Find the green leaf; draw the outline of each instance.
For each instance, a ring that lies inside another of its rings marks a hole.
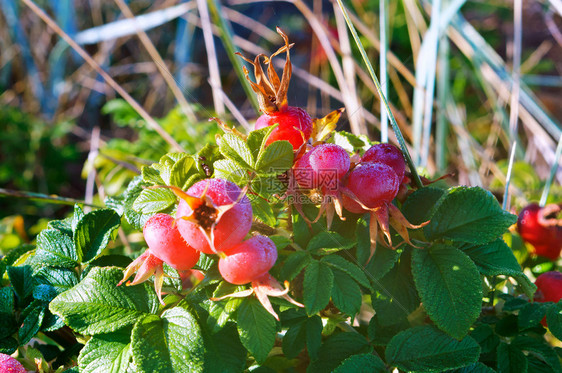
[[[463,368],[458,369],[453,372],[457,373],[496,373],[494,372],[496,371],[480,362],[479,362],[472,364]]]
[[[269,236],[269,237],[274,243],[277,249],[277,250],[281,250],[285,248],[291,244],[292,242],[290,238],[282,235],[272,235],[274,236]]]
[[[243,299],[240,298],[231,297],[221,301],[211,301],[209,308],[209,315],[207,322],[208,327],[214,332],[216,332],[222,328],[230,319],[239,306]],[[239,292],[245,289],[245,287],[231,284],[223,280],[217,287],[213,293],[213,298],[218,298],[222,296]]]
[[[37,237],[37,244],[36,259],[44,265],[71,268],[76,267],[81,260],[74,246],[74,243],[71,237],[60,231],[55,229],[44,229]]]
[[[45,309],[41,301],[33,301],[30,305],[25,308],[20,317],[20,320],[23,320],[20,328],[18,332],[18,338],[21,345],[25,345],[36,335],[40,328],[44,318],[45,314]]]
[[[533,298],[534,294],[535,293],[537,289],[536,285],[532,282],[530,280],[526,275],[522,274],[520,275],[514,276],[514,278],[520,286],[525,295],[530,298]]]
[[[334,143],[340,146],[350,153],[354,153],[363,150],[370,145],[368,138],[365,136],[358,136],[348,132],[344,131],[334,131]]]
[[[378,322],[379,317],[376,315],[371,318],[368,326],[367,331],[368,336],[371,341],[371,343],[377,346],[386,346],[396,334],[410,327],[410,323],[408,321],[406,317],[401,317],[397,318],[400,322],[393,321],[395,322],[388,326],[383,326]]]
[[[144,189],[146,187],[151,186],[151,184],[143,181],[140,175],[133,178],[133,179],[128,185],[126,190],[121,196],[106,198],[105,202],[106,206],[111,208],[120,214],[122,214],[130,225],[136,229],[141,231],[145,222],[149,219],[151,215],[142,214],[135,211],[132,207],[133,204],[136,199]]]
[[[8,252],[5,256],[0,259],[0,278],[3,277],[7,267],[15,263],[17,259],[31,250],[35,249],[35,246],[30,244],[24,244],[13,249]]]
[[[256,360],[259,364],[263,363],[274,346],[277,332],[277,326],[276,321],[272,315],[262,306],[256,298],[252,297],[244,299],[238,309],[237,326],[241,342],[244,346]]]
[[[549,329],[552,334],[562,342],[562,300],[557,303],[549,306],[546,313],[546,318]]]
[[[56,229],[69,236],[72,237],[74,229],[75,229],[75,220],[76,216],[72,216],[74,217],[69,217],[62,220],[53,220],[49,221],[47,225],[47,229]]]
[[[256,196],[249,196],[251,201],[252,209],[254,217],[258,219],[264,223],[272,227],[277,226],[277,220],[271,204],[271,203],[264,199],[260,197]]]
[[[336,255],[329,255],[322,258],[321,262],[325,263],[346,273],[350,276],[361,285],[366,288],[372,290],[371,284],[368,279],[363,270],[358,266],[340,256]],[[350,255],[349,257],[353,260],[354,258]]]
[[[8,354],[10,355],[14,353],[18,348],[19,345],[17,340],[11,337],[10,337],[0,340],[0,353]]]
[[[14,306],[15,306],[13,290],[9,287],[0,288],[0,340],[9,336],[10,336],[18,330],[19,326],[16,322],[14,315]]]
[[[283,173],[293,166],[293,147],[289,141],[275,141],[264,149],[259,155],[255,168],[257,172],[263,175],[277,175]]]
[[[176,203],[176,197],[171,190],[162,188],[156,189],[144,189],[137,198],[133,204],[133,209],[138,212],[144,214],[153,214],[167,209]]]
[[[154,168],[150,166],[142,166],[141,170],[142,180],[147,183],[149,183],[153,185],[165,185],[165,181],[161,178],[160,173],[159,171]]]
[[[12,286],[15,292],[21,301],[26,299],[31,296],[34,287],[32,273],[32,267],[27,265],[15,267],[11,266],[10,265],[7,269],[9,279]]]
[[[505,232],[507,228],[516,222],[517,217],[503,210],[496,199],[490,192],[478,187],[458,187],[449,189],[448,193],[441,199],[439,204],[435,206],[435,211],[429,224],[424,227],[424,231],[429,240],[444,239],[450,239],[454,241],[478,244],[483,244],[495,240]]]
[[[362,302],[362,294],[359,287],[352,277],[350,277],[347,273],[336,269],[332,269],[334,280],[331,295],[334,304],[339,310],[348,315],[353,316],[358,313]]]
[[[214,168],[213,163],[218,160],[223,158],[219,150],[218,146],[208,143],[193,157],[196,161],[196,167],[200,174],[204,178],[208,178],[212,176],[214,172]],[[189,184],[184,187],[187,188],[193,184]]]
[[[283,338],[282,343],[282,350],[286,357],[292,359],[298,356],[300,352],[304,349],[306,341],[306,320],[303,321],[292,326],[287,330]]]
[[[247,171],[236,164],[236,163],[229,159],[224,159],[214,162],[215,177],[224,179],[229,180],[233,182],[238,185],[246,185],[249,181],[249,176]]]
[[[59,295],[51,302],[50,307],[51,312],[63,318],[67,324],[77,332],[88,335],[113,332],[122,327],[134,324],[138,319],[150,313],[155,313],[159,307],[155,292],[146,283],[134,286],[123,286],[117,287],[117,283],[121,280],[123,273],[122,269],[109,267],[103,268],[96,267],[75,287]]]
[[[45,304],[48,305],[48,303],[54,299],[58,294],[57,290],[51,285],[47,284],[39,284],[33,288],[33,298],[37,300],[41,301]]]
[[[498,275],[515,276],[522,274],[522,269],[510,248],[507,245],[501,238],[494,241],[481,245],[468,246],[466,245],[459,248],[472,259],[481,273],[487,276],[494,276]]]
[[[402,370],[416,372],[439,372],[449,369],[459,368],[474,363],[478,360],[480,353],[480,348],[476,342],[471,338],[467,337],[459,341],[431,326],[426,325],[409,329],[399,333],[390,342],[385,352],[387,363],[397,367]]]
[[[471,326],[476,320],[480,314],[482,301],[482,292],[480,276],[475,265],[466,255],[456,248],[446,245],[436,244],[426,250],[414,250],[412,258],[412,270],[415,282],[422,301],[428,314],[438,327],[457,339],[461,339],[466,336]]]
[[[74,271],[70,269],[63,269],[47,267],[43,267],[36,272],[33,276],[37,284],[44,284],[52,286],[59,294],[63,292],[72,288],[79,283],[78,277]]]
[[[523,335],[519,335],[512,341],[512,345],[518,348],[522,351],[526,351],[531,352],[540,356],[542,360],[548,364],[552,368],[554,372],[561,372],[562,368],[559,357],[551,346],[543,339],[534,338],[527,336]]]
[[[176,186],[180,188],[184,188],[186,183],[190,177],[197,170],[193,167],[195,164],[194,158],[186,154],[176,162],[171,169],[170,176],[170,184]]]
[[[317,315],[308,318],[306,322],[306,343],[309,356],[313,360],[317,360],[322,341],[322,335],[323,325],[321,317]]]
[[[274,129],[278,127],[278,124],[274,124],[276,125],[266,127],[258,130],[251,131],[249,134],[246,142],[249,148],[255,159],[257,159],[260,153],[265,147],[265,143],[270,134]]]
[[[495,351],[500,341],[498,336],[494,332],[491,326],[486,324],[479,325],[471,331],[470,336],[480,345],[482,354],[487,354]]]
[[[537,326],[545,316],[547,311],[548,305],[536,302],[532,303],[527,304],[519,310],[518,319],[518,324],[519,330],[523,330]]]
[[[420,304],[420,300],[411,274],[412,270],[410,264],[410,251],[403,253],[399,262],[383,277],[372,284],[375,290],[371,297],[373,307],[376,311],[377,322],[383,327],[403,323],[409,314],[418,308]]]
[[[327,255],[338,251],[352,248],[356,244],[353,240],[343,237],[339,233],[335,232],[323,231],[318,234],[314,235],[310,241],[307,246],[307,250],[312,253],[322,255]]]
[[[334,276],[332,270],[327,264],[317,261],[312,261],[306,268],[304,276],[304,300],[305,308],[308,314],[312,315],[323,309],[328,303],[330,299]]]
[[[350,372],[357,373],[387,373],[386,367],[383,361],[378,356],[371,354],[358,354],[350,357],[343,361],[341,365],[334,370],[334,373],[346,373]]]
[[[446,194],[445,190],[432,187],[426,187],[417,190],[408,196],[402,207],[402,212],[409,222],[415,225],[431,220],[434,210],[433,208],[440,200]]]
[[[321,345],[318,355],[318,359],[312,362],[307,371],[311,373],[320,372],[331,372],[341,364],[341,362],[348,358],[349,356],[357,354],[370,353],[372,349],[365,337],[358,333],[350,332],[343,332],[331,336]]]
[[[78,222],[83,218],[85,214],[82,208],[79,204],[75,204],[74,206],[74,210],[72,220],[72,231],[73,233],[76,229]],[[69,237],[72,237],[72,234],[70,234]]]
[[[106,247],[110,240],[114,239],[120,224],[120,217],[114,210],[108,209],[103,209],[91,212],[84,216],[78,223],[74,235],[74,241],[79,257],[81,254],[82,262],[88,262],[96,258]]]
[[[131,328],[125,328],[112,333],[95,335],[91,337],[82,349],[78,358],[80,372],[89,373],[116,373],[125,372],[132,368],[131,363],[132,354],[130,346],[131,332]]]
[[[247,352],[241,343],[235,326],[231,322],[214,334],[204,333],[205,345],[205,360],[204,373],[237,373],[243,371],[246,364]]]
[[[252,170],[254,163],[254,159],[250,150],[244,141],[239,137],[235,135],[230,133],[225,133],[217,142],[219,146],[220,153],[225,157],[231,160],[240,167],[247,170]]]
[[[526,373],[528,369],[528,362],[526,357],[523,352],[514,346],[504,343],[500,343],[497,349],[497,359],[498,371],[504,373]]]
[[[201,330],[195,317],[185,308],[177,306],[165,311],[161,317],[154,315],[147,316],[136,323],[133,329],[131,341],[131,346],[134,362],[141,372],[204,372],[204,357],[205,349]]]
[[[13,288],[20,300],[23,301],[29,297],[30,297],[33,292],[33,278],[31,274],[31,266],[25,265],[24,266],[14,267],[8,267],[8,277]]]
[[[281,270],[281,277],[291,282],[312,260],[312,256],[308,252],[304,251],[298,251],[291,254],[285,261],[283,266]]]

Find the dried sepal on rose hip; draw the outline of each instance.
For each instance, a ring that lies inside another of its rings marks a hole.
[[[251,204],[244,191],[235,184],[229,181],[221,179],[206,179],[196,183],[185,192],[178,187],[169,187],[180,199],[176,214],[176,222],[180,233],[187,243],[195,249],[206,254],[214,254],[225,253],[244,239],[251,227],[253,217]]]
[[[557,216],[562,210],[561,205],[551,204],[541,208],[537,203],[532,203],[522,209],[518,217],[517,226],[517,231],[524,240],[532,245],[534,249],[533,254],[545,257],[551,260],[555,260],[559,258],[562,251],[562,219],[558,219]]]
[[[160,302],[163,304],[162,295],[162,288],[164,276],[163,264],[164,262],[178,271],[179,275],[183,279],[191,275],[190,269],[197,263],[200,253],[187,244],[178,231],[175,219],[170,215],[159,213],[148,219],[143,228],[143,235],[148,246],[147,250],[130,264],[125,270],[123,279],[118,283],[118,287],[136,272],[136,275],[132,282],[127,282],[126,285],[136,285],[145,281],[153,275],[155,276],[154,286]]]
[[[255,82],[250,79],[248,70],[244,67],[246,77],[257,96],[260,108],[263,113],[257,120],[255,126],[255,130],[278,124],[277,128],[272,131],[266,142],[267,146],[277,140],[285,140],[291,143],[295,151],[301,148],[308,140],[312,133],[313,121],[307,112],[299,107],[288,106],[287,94],[292,72],[292,67],[290,59],[290,48],[294,45],[289,43],[288,36],[278,27],[277,32],[284,38],[285,45],[272,54],[269,58],[263,54],[257,55],[253,61],[238,53],[237,54],[254,67]],[[286,60],[281,79],[277,75],[271,59],[282,53],[286,53]],[[267,67],[267,75],[262,69],[262,58]]]
[[[283,288],[279,282],[268,273],[275,263],[277,259],[277,250],[275,245],[271,239],[265,236],[257,235],[237,245],[229,251],[227,255],[221,256],[218,266],[222,276],[227,282],[238,285],[243,285],[251,282],[251,288],[243,291],[217,298],[211,298],[216,301],[231,297],[245,297],[255,294],[258,299],[265,309],[278,320],[280,319],[269,301],[268,296],[281,297],[294,304],[300,307],[305,307],[301,304],[288,296],[289,287]]]

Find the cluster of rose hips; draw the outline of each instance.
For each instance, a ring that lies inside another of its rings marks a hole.
[[[244,241],[251,228],[253,216],[250,201],[236,184],[222,179],[206,179],[196,183],[185,192],[178,188],[172,188],[180,200],[175,217],[161,213],[152,216],[143,226],[143,233],[148,249],[127,267],[120,285],[136,271],[135,279],[126,285],[135,285],[145,281],[151,276],[155,275],[155,288],[159,298],[162,303],[161,291],[164,277],[163,262],[177,270],[183,279],[189,276],[192,268],[198,261],[201,253],[209,255],[218,254],[219,258],[218,268],[223,278],[230,283],[238,285],[252,283],[252,289],[268,309],[272,309],[266,296],[282,296],[296,304],[302,306],[286,296],[287,290],[282,288],[276,280],[267,273],[277,261],[277,250],[273,241],[266,236],[256,235]]]
[[[346,150],[335,144],[325,143],[317,139],[311,144],[314,122],[304,109],[287,105],[287,91],[291,76],[290,47],[288,37],[278,29],[286,44],[270,57],[259,55],[253,61],[243,58],[254,66],[256,82],[251,81],[245,69],[246,76],[257,95],[263,115],[258,118],[255,125],[256,130],[277,124],[266,140],[266,146],[281,139],[290,142],[294,149],[296,162],[289,173],[288,194],[317,190],[323,197],[318,219],[325,211],[329,229],[335,211],[343,219],[342,206],[353,213],[371,213],[370,224],[372,255],[377,241],[392,248],[390,225],[409,243],[407,228],[414,228],[391,202],[398,194],[403,181],[407,180],[403,155],[397,147],[387,144],[375,144],[361,158],[357,155],[352,158]],[[268,273],[277,260],[277,250],[272,240],[264,236],[256,235],[244,241],[252,225],[252,207],[244,192],[232,182],[220,179],[206,179],[195,184],[186,191],[169,186],[180,199],[175,218],[165,214],[156,214],[147,221],[142,231],[149,248],[127,268],[121,283],[137,272],[130,285],[139,284],[155,274],[155,286],[160,302],[164,274],[163,262],[176,269],[182,278],[189,276],[201,253],[219,256],[218,270],[225,280],[236,285],[251,283],[251,288],[230,296],[243,296],[254,293],[268,311],[277,318],[267,296],[279,296],[298,306],[303,306],[289,297],[285,289]],[[281,80],[272,66],[271,59],[279,53],[286,53],[286,61]],[[261,64],[262,57],[268,66],[266,75]],[[302,213],[300,203],[294,203],[297,210]]]
[[[522,209],[519,215],[517,223],[517,229],[520,235],[524,240],[532,245],[534,249],[533,253],[537,255],[545,257],[551,260],[555,260],[559,258],[562,251],[562,219],[556,219],[561,210],[561,205],[552,204],[542,207],[535,203],[532,203]]]

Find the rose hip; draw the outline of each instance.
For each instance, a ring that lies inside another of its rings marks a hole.
[[[276,247],[272,240],[265,236],[258,235],[246,240],[229,250],[228,255],[219,259],[219,271],[225,280],[234,284],[240,285],[255,281],[265,275],[273,266],[277,258],[277,252]]]
[[[182,271],[192,268],[198,261],[200,253],[186,243],[179,232],[174,218],[166,214],[160,213],[151,217],[145,224],[143,228],[143,234],[151,253],[161,260],[177,270]]]
[[[362,162],[367,163],[382,163],[388,165],[394,170],[400,181],[404,178],[406,164],[402,153],[396,146],[386,143],[381,143],[373,146],[366,151],[362,158]]]
[[[195,249],[207,254],[214,254],[218,252],[225,252],[242,240],[250,230],[252,222],[252,208],[249,200],[245,195],[240,199],[242,191],[237,185],[229,181],[221,179],[208,179],[197,182],[185,193],[193,198],[189,200],[195,200],[192,207],[185,199],[180,198],[176,214],[178,230],[187,243]],[[225,210],[221,215],[221,207]]]
[[[391,202],[396,196],[399,190],[400,180],[391,167],[385,164],[379,163],[365,163],[355,168],[349,173],[346,186],[351,193],[366,207],[371,208],[375,208]],[[350,196],[344,194],[343,199],[343,204],[346,209],[354,213],[362,213],[366,211],[358,202],[353,200]]]

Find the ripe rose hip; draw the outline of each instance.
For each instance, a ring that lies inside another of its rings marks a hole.
[[[226,257],[219,258],[219,271],[225,280],[233,284],[240,285],[255,281],[265,275],[273,266],[277,258],[277,250],[275,245],[272,240],[265,236],[258,235],[251,238],[230,249]]]
[[[388,248],[393,248],[390,226],[408,243],[413,245],[409,238],[408,229],[417,229],[429,223],[425,222],[419,225],[412,225],[392,202],[399,192],[400,180],[392,168],[386,164],[366,162],[359,165],[350,172],[342,189],[343,197],[343,206],[352,213],[361,213],[370,212],[369,226],[371,246],[371,254],[368,260],[374,255],[377,241]]]
[[[23,366],[21,363],[11,356],[6,354],[0,353],[0,372],[7,373],[26,373],[27,371]]]
[[[151,217],[145,224],[143,228],[143,235],[151,253],[164,262],[179,271],[183,271],[191,269],[198,261],[200,253],[186,243],[179,232],[174,218],[166,214],[160,213]]]
[[[401,182],[404,177],[406,164],[402,153],[396,146],[386,143],[381,143],[373,146],[366,151],[362,158],[362,162],[381,163],[389,165],[395,172]]]
[[[265,113],[258,118],[255,125],[256,130],[277,124],[280,125],[272,131],[265,144],[268,145],[275,141],[284,140],[289,141],[292,145],[294,150],[297,150],[311,137],[313,124],[312,119],[306,111],[298,107],[284,106],[280,110],[269,113]]]
[[[560,211],[560,206],[554,205],[548,205],[542,209],[536,202],[524,207],[520,213],[517,222],[517,229],[523,240],[533,245],[535,254],[554,260],[558,258],[562,250],[562,220],[556,218],[556,214]]]
[[[535,281],[535,285],[537,286],[537,290],[534,297],[534,300],[541,303],[548,302],[552,302],[556,303],[562,299],[562,273],[555,271],[550,271],[539,275]],[[546,315],[542,320],[541,323],[543,326],[547,327]]]
[[[346,150],[335,144],[323,144],[315,147],[301,157],[294,165],[295,178],[301,187],[307,189],[320,189],[324,195],[335,195],[339,189],[341,180],[349,170],[350,166],[350,157]]]
[[[535,285],[537,286],[537,291],[535,294],[535,301],[542,302],[558,302],[562,297],[562,273],[555,271],[550,271],[539,275],[535,281]]]
[[[391,202],[396,196],[399,190],[400,180],[391,167],[385,164],[379,163],[364,163],[352,170],[348,176],[346,186],[364,206],[371,208],[375,208]],[[347,195],[343,195],[343,204],[345,208],[354,213],[362,213],[366,211],[362,206]]]
[[[237,185],[229,181],[221,179],[208,179],[197,182],[186,192],[177,193],[180,199],[176,214],[178,230],[187,243],[195,249],[207,254],[215,254],[219,252],[226,252],[235,245],[242,241],[251,228],[252,220],[252,208],[249,200],[245,195],[240,199],[242,191]]]

